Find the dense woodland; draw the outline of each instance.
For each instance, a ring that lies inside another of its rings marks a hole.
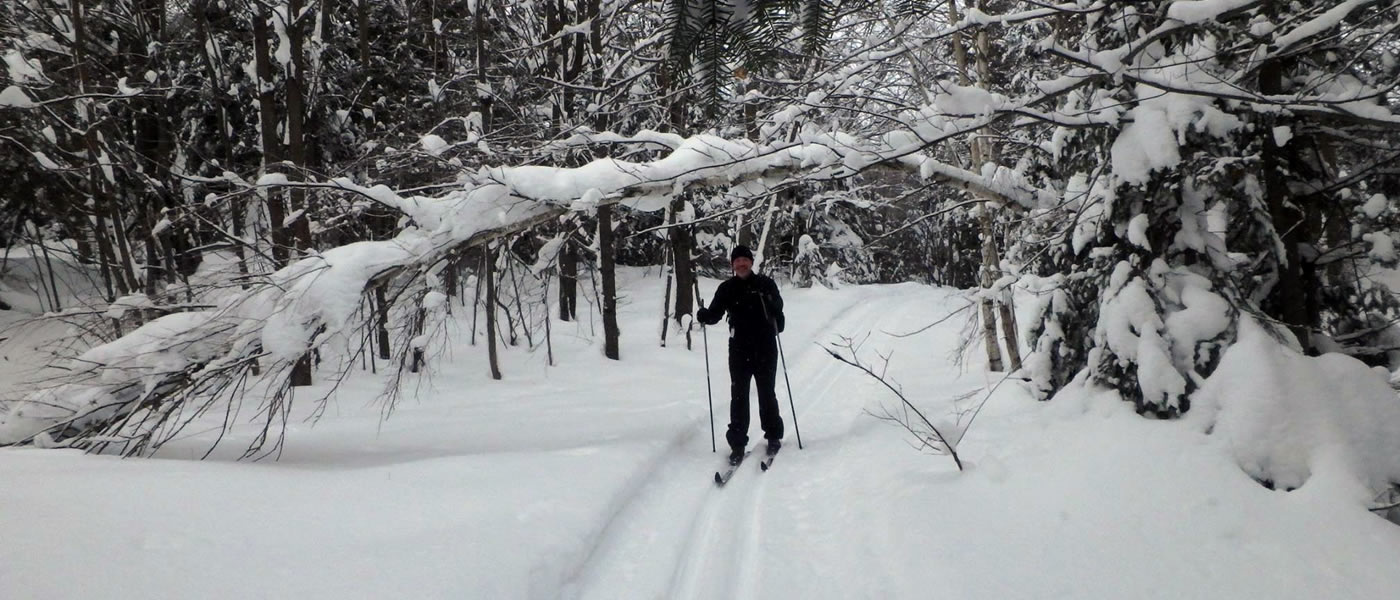
[[[483,353],[505,344],[548,348],[550,324],[599,313],[608,358],[627,359],[617,342],[615,265],[661,266],[672,281],[657,343],[685,344],[697,295],[696,274],[722,275],[730,246],[754,246],[763,270],[794,286],[917,281],[977,290],[964,315],[994,370],[1012,373],[1046,400],[1078,376],[1115,388],[1144,415],[1178,417],[1246,319],[1273,326],[1279,342],[1309,353],[1344,352],[1379,365],[1395,362],[1400,302],[1376,277],[1395,266],[1400,170],[1400,0],[1224,0],[1113,2],[798,0],[707,1],[285,0],[15,0],[0,7],[5,69],[0,86],[0,245],[36,258],[52,274],[60,263],[85,266],[97,296],[72,307],[54,283],[5,293],[37,296],[48,317],[75,324],[82,361],[27,400],[36,438],[144,455],[201,413],[257,383],[268,384],[268,447],[296,386],[339,375],[319,358],[331,346],[400,373],[428,369],[446,311],[471,309],[485,331]],[[1015,290],[1035,300],[1035,323],[1016,324],[1010,303]]]

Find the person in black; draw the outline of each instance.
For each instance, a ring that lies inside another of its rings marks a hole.
[[[702,324],[715,325],[727,312],[730,329],[728,362],[731,378],[730,423],[725,437],[731,448],[730,462],[736,464],[742,459],[747,444],[750,421],[749,383],[752,378],[757,384],[760,422],[767,442],[767,453],[775,453],[781,445],[784,429],[775,392],[775,380],[778,357],[776,334],[784,329],[783,302],[775,282],[769,277],[753,272],[753,254],[746,246],[736,246],[731,253],[731,265],[735,275],[719,285],[709,306],[700,308],[695,315]]]

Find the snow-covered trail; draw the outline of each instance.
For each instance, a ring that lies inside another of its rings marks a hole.
[[[868,433],[875,421],[864,414],[871,394],[881,393],[865,375],[831,358],[822,345],[885,331],[899,331],[929,312],[928,298],[917,294],[919,288],[912,286],[851,295],[830,316],[794,311],[792,321],[804,324],[784,335],[784,350],[805,448],[799,448],[784,383],[780,376],[778,392],[789,427],[785,448],[771,472],[761,473],[755,460],[746,461],[729,485],[722,489],[703,484],[721,459],[694,451],[675,457],[673,464],[639,492],[627,517],[618,520],[620,529],[605,538],[598,554],[586,565],[568,596],[583,598],[615,598],[618,590],[629,590],[629,597],[694,599],[784,597],[823,578],[829,578],[834,570],[862,576],[844,580],[858,596],[873,589],[866,582],[880,580],[882,554],[879,539],[837,540],[821,516],[803,508],[803,498],[824,492],[822,483],[833,483],[822,473],[834,470],[833,459],[844,456],[853,432]],[[762,439],[754,439],[755,456],[761,454]],[[716,426],[722,431],[726,419],[720,414]],[[715,399],[721,408],[727,405],[727,397]],[[787,493],[802,484],[796,496]]]
[[[791,421],[783,453],[766,474],[750,459],[724,490],[711,481],[724,455],[711,452],[700,338],[689,352],[680,340],[656,348],[660,280],[631,269],[621,310],[623,361],[606,361],[588,321],[555,327],[555,367],[546,366],[542,351],[504,350],[504,381],[489,381],[482,348],[469,346],[464,325],[432,375],[408,382],[418,393],[383,421],[375,376],[356,373],[316,423],[292,422],[280,461],[233,462],[257,428],[238,425],[210,461],[198,461],[216,432],[194,430],[153,460],[125,460],[58,450],[0,449],[0,596],[20,598],[630,598],[955,598],[1378,598],[1400,589],[1400,529],[1324,494],[1269,492],[1245,476],[1226,447],[1183,422],[1147,421],[1110,394],[1079,392],[1040,404],[1013,383],[999,387],[960,447],[970,470],[959,474],[949,458],[913,452],[902,429],[870,416],[895,400],[879,383],[829,357],[818,345],[870,334],[861,352],[866,362],[889,355],[888,373],[933,420],[954,418],[956,397],[994,387],[975,351],[964,369],[951,359],[965,323],[956,317],[918,336],[897,338],[966,305],[963,292],[911,284],[783,291],[789,307],[784,349],[805,449],[799,449]],[[723,328],[711,328],[709,341],[717,434],[727,423],[728,384]],[[791,417],[782,379],[777,390],[785,419]],[[751,443],[762,444],[755,421]]]
[[[710,484],[710,476],[722,461],[724,452],[713,454],[705,446],[708,424],[700,423],[701,435],[693,436],[687,452],[673,456],[671,462],[629,501],[626,513],[616,520],[617,527],[599,540],[599,546],[568,591],[568,595],[583,598],[612,598],[622,589],[643,598],[684,598],[741,597],[755,578],[753,557],[760,533],[753,520],[759,513],[763,478],[781,470],[777,465],[770,474],[760,474],[757,460],[748,460],[728,486],[722,490]],[[835,334],[869,330],[886,301],[873,301],[869,294],[855,294],[834,305],[819,304],[816,310],[791,309],[791,322],[800,324],[784,336],[784,354],[792,354],[788,361],[793,397],[799,405],[799,426],[805,421],[806,411],[820,409],[828,402],[839,367],[817,344],[836,340]],[[724,446],[722,435],[727,422],[728,386],[725,339],[711,340],[712,375],[716,389],[715,428],[719,446]],[[785,386],[780,373],[778,393],[788,431],[786,448],[780,459],[796,468],[802,463]],[[842,411],[813,413],[817,432],[822,432],[831,415],[844,413],[851,419],[860,413],[857,407]],[[755,458],[761,454],[761,435],[756,419],[750,436]],[[710,333],[724,332],[721,326]]]

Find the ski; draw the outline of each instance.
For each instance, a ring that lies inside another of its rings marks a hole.
[[[714,480],[717,486],[723,487],[732,477],[739,467],[752,451],[748,452],[745,452],[738,464],[732,465],[727,465],[722,471],[718,471],[715,473]]]
[[[762,459],[760,463],[760,467],[762,471],[767,471],[770,467],[777,454],[778,450],[773,452],[774,453],[768,454]]]

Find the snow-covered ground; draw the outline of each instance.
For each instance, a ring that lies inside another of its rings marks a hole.
[[[466,346],[469,323],[455,325],[455,339],[430,376],[409,381],[418,391],[384,421],[376,399],[382,378],[358,374],[343,385],[318,422],[291,422],[280,461],[234,461],[257,430],[240,424],[209,460],[197,461],[217,434],[217,421],[169,446],[154,460],[124,460],[63,450],[0,449],[0,597],[9,598],[888,598],[1385,598],[1400,590],[1400,530],[1339,494],[1269,491],[1245,475],[1226,437],[1202,434],[1201,418],[1169,422],[1146,420],[1109,394],[1077,388],[1041,404],[1010,382],[999,386],[959,447],[970,469],[959,474],[950,458],[914,451],[902,429],[868,415],[895,400],[879,383],[829,357],[818,344],[869,333],[862,357],[891,356],[888,373],[933,419],[954,419],[953,399],[994,386],[975,352],[961,368],[952,359],[964,322],[957,317],[914,337],[896,338],[965,305],[963,292],[911,284],[786,291],[788,328],[783,340],[805,450],[799,450],[781,378],[778,392],[789,427],[787,446],[767,474],[751,460],[724,490],[710,480],[723,455],[710,453],[703,345],[656,347],[662,284],[653,271],[628,271],[621,363],[605,360],[590,324],[555,324],[556,367],[546,367],[544,351],[506,350],[503,382],[489,381],[482,347]],[[710,329],[717,429],[726,425],[728,387],[723,329]],[[310,414],[322,388],[299,395],[302,412]]]

